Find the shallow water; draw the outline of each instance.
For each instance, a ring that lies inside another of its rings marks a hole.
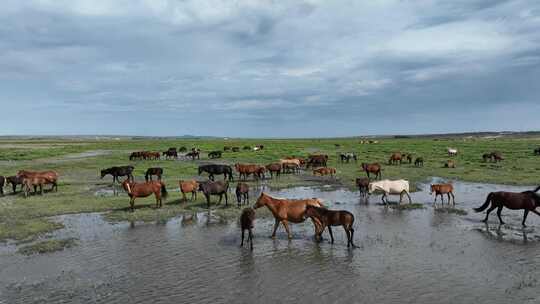
[[[318,245],[312,240],[313,228],[310,222],[292,225],[294,240],[288,241],[281,226],[276,241],[269,238],[273,222],[268,219],[258,219],[255,228],[254,252],[239,247],[239,229],[236,222],[227,222],[212,214],[202,213],[191,219],[175,218],[164,224],[123,223],[110,225],[98,214],[69,215],[60,217],[67,226],[55,236],[80,238],[79,245],[61,252],[27,257],[14,253],[14,247],[0,249],[0,303],[204,303],[294,302],[309,303],[316,301],[324,303],[473,303],[540,303],[537,291],[540,257],[540,218],[530,215],[526,230],[520,227],[522,212],[506,210],[502,214],[508,224],[500,227],[494,212],[488,225],[480,222],[484,215],[472,213],[471,207],[481,205],[487,193],[495,190],[522,191],[529,188],[455,182],[457,207],[470,212],[464,216],[434,212],[431,204],[433,199],[425,190],[412,194],[413,202],[426,203],[426,209],[399,211],[379,205],[380,197],[371,197],[369,205],[359,200],[358,193],[328,186],[319,188],[302,187],[269,192],[274,195],[288,198],[319,197],[332,208],[349,210],[355,214],[355,242],[360,248],[347,250],[344,232],[338,226],[333,230],[337,241],[333,246],[326,240]]]

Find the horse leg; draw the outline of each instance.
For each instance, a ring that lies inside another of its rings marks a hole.
[[[489,213],[493,211],[493,210],[498,207],[496,206],[492,203],[491,207],[487,210],[485,220],[484,218],[483,222],[487,222],[488,220]]]
[[[218,205],[219,204],[221,204],[223,196],[222,192],[219,197]]]
[[[497,214],[498,217],[501,225],[506,223],[503,222],[503,221],[501,217],[502,209],[503,209],[503,205],[502,205],[498,207]]]
[[[247,191],[246,196],[246,204],[249,204],[249,194]]]
[[[452,197],[452,202],[454,203],[452,203],[455,208],[455,197],[453,193],[454,192],[450,192],[450,193]]]
[[[253,240],[252,229],[250,229],[252,228],[248,229],[248,238],[250,245],[250,250],[253,250]]]
[[[187,201],[187,200],[186,196],[184,192],[182,192],[182,199],[183,201]]]
[[[241,243],[240,247],[243,247],[244,239],[244,230],[246,230],[242,228],[241,239]],[[249,241],[249,238],[248,239]]]
[[[354,231],[354,227],[353,229],[352,224],[349,229],[350,241],[350,243],[352,247],[356,247],[353,242]]]
[[[225,197],[225,205],[227,208],[228,204],[228,197],[227,192],[224,193]]]
[[[203,194],[205,195],[207,202],[207,207],[209,210],[210,206],[210,195],[206,193]]]
[[[386,206],[387,202],[385,202],[385,200],[386,194],[385,192],[381,198],[384,205],[385,204]]]
[[[289,241],[291,238],[292,240],[292,236],[290,232],[287,220],[283,220],[282,222],[284,226],[288,236]]]
[[[447,194],[448,200],[448,205],[450,205],[451,200],[451,196],[449,191]]]
[[[436,203],[438,195],[436,194],[435,196],[434,203],[433,202],[435,209],[436,207]]]
[[[134,197],[131,197],[130,200],[130,206],[132,213],[134,210]]]
[[[275,219],[275,222],[272,235],[271,234],[271,238],[275,238],[276,236],[276,232],[280,222],[278,219]]]
[[[409,202],[410,205],[412,202],[411,198],[408,192],[406,190],[405,193],[407,195]]]
[[[525,222],[528,215],[529,211],[530,210],[526,209],[524,210],[524,214],[522,222],[522,226],[525,227],[526,227],[526,226]]]
[[[334,239],[331,227],[329,224],[328,228],[329,234],[331,238],[331,242],[332,244],[334,243]],[[322,235],[322,232],[321,233]]]

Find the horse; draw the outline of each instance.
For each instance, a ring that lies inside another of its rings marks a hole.
[[[534,150],[534,155],[540,155],[540,147],[536,148]]]
[[[242,230],[241,237],[241,243],[240,247],[243,247],[244,239],[244,234],[245,230],[248,230],[248,235],[247,242],[248,242],[250,246],[250,250],[253,250],[253,239],[252,230],[254,226],[255,214],[255,210],[252,208],[245,208],[242,212],[240,218],[241,232]]]
[[[0,195],[3,196],[4,194],[4,190],[3,190],[5,185],[7,184],[7,180],[4,176],[0,176]]]
[[[39,187],[41,196],[43,193],[43,185],[48,184],[53,184],[53,188],[56,183],[56,179],[51,179],[45,176],[41,175],[30,175],[28,176],[23,177],[23,182],[22,180],[24,191],[24,196],[27,198],[29,194],[32,187],[34,188],[34,194],[37,194],[37,187]]]
[[[185,156],[186,157],[191,157],[192,160],[195,160],[195,158],[200,159],[200,152],[198,151],[190,151],[192,152],[188,152]]]
[[[101,179],[102,179],[107,175],[109,174],[113,176],[113,183],[118,182],[120,182],[118,178],[120,176],[127,176],[127,180],[135,181],[132,173],[134,169],[134,167],[129,165],[127,166],[115,166],[101,170]]]
[[[231,150],[231,147],[229,146],[224,146],[223,151],[225,151],[226,152]]]
[[[493,152],[491,152],[491,160],[494,162],[498,162],[504,160],[504,157],[503,157],[501,152],[495,151]]]
[[[264,173],[266,169],[263,167],[259,165],[253,164],[244,164],[236,163],[235,166],[236,171],[239,173],[239,178],[242,179],[242,177],[245,181],[249,175],[253,174],[254,178],[257,179],[263,178],[264,180]]]
[[[282,167],[284,173],[289,173],[298,174],[300,171],[300,167],[298,164],[294,163],[284,163],[283,162]]]
[[[371,194],[375,192],[383,192],[382,200],[384,204],[388,204],[388,200],[384,201],[387,195],[400,195],[400,199],[399,203],[400,205],[402,201],[403,195],[407,195],[410,204],[412,202],[409,193],[409,182],[406,180],[400,179],[402,180],[383,180],[369,183],[368,189],[368,193]]]
[[[55,171],[51,170],[47,171],[33,171],[21,170],[17,172],[17,177],[27,178],[38,177],[42,177],[46,179],[47,180],[46,184],[50,184],[52,185],[51,190],[57,191],[58,190],[58,186],[57,182],[59,177],[59,174]]]
[[[240,151],[240,147],[232,147],[231,151],[232,149],[232,152],[239,152]]]
[[[228,197],[227,193],[229,185],[228,181],[207,181],[199,184],[199,191],[203,192],[207,201],[207,207],[210,208],[210,195],[219,195],[219,200],[218,204],[221,203],[223,195],[225,196],[225,206],[228,206]]]
[[[366,172],[368,178],[370,178],[370,173],[374,173],[375,175],[375,179],[382,179],[382,168],[380,164],[378,163],[370,163],[372,164],[366,163],[362,163],[361,166],[364,172]]]
[[[524,209],[524,213],[522,222],[522,226],[526,227],[525,223],[528,213],[531,212],[540,215],[535,209],[540,206],[540,196],[536,192],[540,191],[540,186],[535,189],[535,190],[518,193],[514,192],[508,192],[502,191],[489,193],[484,204],[480,207],[474,208],[474,212],[482,212],[491,204],[490,208],[486,211],[486,216],[483,222],[487,222],[490,212],[497,208],[497,215],[501,225],[505,224],[500,216],[504,207],[514,210]]]
[[[21,191],[22,191],[24,186],[23,183],[23,177],[13,176],[10,176],[6,177],[6,185],[5,183],[6,187],[9,182],[12,186],[12,190],[15,195],[16,191],[17,185],[21,185]]]
[[[327,167],[328,155],[309,155],[308,158],[306,166],[306,168],[319,166],[322,167]]]
[[[424,163],[424,161],[422,157],[417,157],[414,162],[414,165],[417,167],[423,167]]]
[[[350,152],[348,153],[340,153],[340,155],[339,155],[341,163],[345,162],[349,163],[351,159],[357,162],[357,157],[355,153]]]
[[[272,179],[275,172],[277,179],[278,177],[279,179],[282,168],[282,167],[280,163],[273,163],[265,166],[266,170],[270,172],[271,177]]]
[[[222,157],[222,153],[223,152],[215,150],[217,151],[212,151],[208,153],[208,157],[212,159],[220,158]]]
[[[144,153],[146,152],[140,151],[136,151],[138,152],[133,152],[130,154],[129,159],[130,161],[137,160],[142,160],[144,157]]]
[[[492,155],[490,154],[492,153],[484,153],[482,156],[483,161],[486,162],[489,160],[491,160]]]
[[[275,238],[277,229],[280,223],[282,223],[287,233],[289,239],[292,239],[292,235],[290,232],[288,224],[289,222],[296,223],[300,223],[305,221],[304,214],[307,206],[310,205],[318,207],[324,207],[320,200],[315,198],[309,199],[298,199],[294,200],[274,198],[263,192],[262,192],[253,208],[256,209],[266,206],[272,213],[275,219],[275,223],[271,237]],[[318,219],[311,218],[317,231],[321,225]]]
[[[412,163],[413,155],[409,153],[409,154],[406,155],[406,157],[408,164],[411,164]]]
[[[436,206],[436,204],[437,196],[441,195],[441,206],[444,205],[444,200],[442,195],[447,194],[448,198],[448,203],[449,205],[452,197],[452,205],[455,206],[455,197],[453,193],[453,185],[451,184],[433,184],[431,185],[430,186],[430,194],[433,194],[435,191],[435,195],[434,206]]]
[[[458,152],[459,151],[455,148],[447,148],[447,152],[449,156],[457,156]]]
[[[332,231],[331,226],[342,226],[344,229],[347,236],[347,247],[351,246],[356,247],[353,242],[354,230],[353,226],[354,222],[354,216],[351,212],[344,210],[331,210],[324,208],[317,207],[309,205],[306,206],[305,217],[316,218],[321,224],[317,233],[317,239],[322,239],[322,234],[327,226],[331,239],[331,243],[334,244],[334,239]]]
[[[195,200],[197,196],[197,191],[199,187],[199,183],[197,181],[193,180],[184,181],[180,180],[179,183],[179,187],[183,196],[183,200],[187,202],[187,199],[185,194],[187,193],[191,193],[191,200]]]
[[[169,150],[162,152],[162,155],[166,157],[166,159],[168,159],[170,158],[174,159],[178,158],[178,154],[175,148],[173,149],[175,150],[170,150],[173,148],[169,148]]]
[[[245,204],[249,204],[249,186],[247,183],[239,182],[236,187],[235,191],[237,199],[238,207],[240,207],[242,203]]]
[[[456,165],[455,161],[451,160],[447,160],[444,164],[444,168],[455,168],[456,166]]]
[[[321,168],[320,168],[313,170],[313,174],[315,177],[318,173],[321,176],[329,175],[333,178],[336,173],[336,169],[335,168],[323,167]]]
[[[402,162],[402,154],[398,152],[394,152],[390,157],[388,163],[390,165],[397,165],[399,163],[400,166]]]
[[[134,209],[135,199],[138,197],[147,197],[154,194],[156,199],[156,208],[162,207],[162,198],[166,198],[168,194],[166,188],[165,184],[161,181],[150,181],[143,183],[137,183],[128,179],[122,182],[123,189],[127,192],[130,199],[130,208],[133,213]]]
[[[203,172],[207,172],[209,175],[209,179],[213,181],[214,179],[214,175],[219,175],[223,174],[224,175],[224,179],[227,179],[227,175],[230,182],[231,181],[233,180],[233,174],[232,169],[231,167],[227,165],[213,164],[209,164],[207,165],[202,165],[198,167],[198,173],[200,176]]]
[[[294,164],[298,166],[299,168],[301,165],[301,160],[297,158],[290,158],[286,159],[280,159],[279,162],[283,169],[285,164]]]
[[[152,168],[148,168],[145,174],[145,181],[152,180],[152,175],[156,175],[159,181],[161,178],[163,173],[163,169],[159,167],[156,167]]]
[[[359,190],[360,196],[365,197],[367,197],[368,193],[368,189],[370,181],[369,178],[361,177],[363,178],[356,178],[355,183]]]

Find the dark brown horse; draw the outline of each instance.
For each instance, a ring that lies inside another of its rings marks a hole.
[[[273,163],[265,166],[266,170],[270,172],[271,177],[272,179],[275,173],[277,175],[275,176],[279,179],[282,168],[282,167],[280,163]]]
[[[246,183],[240,182],[237,184],[236,191],[235,189],[237,199],[238,207],[240,207],[242,203],[243,204],[249,204],[249,185]]]
[[[154,194],[156,199],[156,208],[162,207],[162,198],[166,198],[168,194],[164,183],[160,181],[150,181],[143,183],[137,183],[129,180],[125,180],[122,184],[123,189],[127,192],[130,199],[130,205],[131,211],[134,211],[134,205],[136,197],[147,197]]]
[[[318,166],[322,167],[326,167],[329,158],[328,155],[320,154],[318,155],[312,155],[308,156],[308,159],[306,164],[306,168],[313,167],[318,167]]]
[[[525,223],[528,213],[531,212],[540,215],[535,209],[540,206],[540,197],[536,192],[540,191],[540,186],[532,191],[525,191],[520,193],[512,192],[506,192],[502,191],[489,193],[484,204],[478,208],[474,208],[474,212],[481,212],[488,208],[491,202],[490,208],[487,211],[485,219],[482,221],[487,222],[490,212],[497,208],[497,215],[501,224],[504,224],[501,215],[503,207],[514,210],[524,209],[524,213],[522,222],[522,226],[526,226]]]
[[[207,207],[210,208],[210,195],[219,195],[219,203],[221,203],[223,195],[225,198],[225,205],[228,206],[228,197],[227,193],[229,185],[228,181],[214,181],[208,180],[210,181],[203,182],[199,184],[199,191],[202,191],[207,201]]]
[[[327,226],[331,239],[331,243],[334,244],[334,239],[332,231],[331,226],[342,226],[346,232],[347,238],[347,247],[351,246],[356,247],[353,242],[354,230],[353,226],[354,222],[354,215],[348,211],[344,210],[331,210],[314,206],[309,206],[309,204],[306,208],[305,217],[316,218],[321,224],[317,233],[317,239],[320,240],[322,239],[322,234]]]
[[[264,174],[266,170],[265,167],[259,165],[253,164],[242,164],[238,163],[234,165],[236,170],[239,174],[239,178],[242,179],[246,180],[249,175],[253,174],[254,178],[257,179],[264,179]]]
[[[13,176],[10,176],[6,177],[6,184],[4,185],[10,184],[12,185],[12,189],[13,193],[16,193],[17,186],[20,185],[21,185],[21,191],[22,191],[24,186],[23,183],[23,177]]]
[[[156,177],[158,178],[156,179],[161,180],[163,173],[163,169],[159,167],[156,167],[152,168],[148,168],[145,174],[145,181],[152,180],[152,175],[158,176]]]
[[[448,203],[449,205],[452,197],[453,206],[455,206],[455,197],[453,193],[453,185],[451,184],[432,184],[430,187],[431,190],[430,193],[431,194],[435,193],[434,207],[436,204],[437,196],[441,195],[441,207],[444,203],[443,195],[447,193],[448,199]]]
[[[366,172],[368,178],[370,178],[370,173],[376,174],[375,175],[375,179],[382,179],[382,173],[381,175],[382,168],[380,164],[378,163],[370,163],[372,164],[366,163],[362,163],[361,168],[362,166],[363,171]]]
[[[422,157],[417,157],[415,160],[414,165],[417,167],[423,167],[424,163],[424,161]]]
[[[263,192],[258,199],[254,207],[256,209],[265,206],[271,211],[275,219],[275,222],[271,238],[275,238],[277,229],[280,223],[282,223],[288,235],[288,239],[292,239],[292,235],[290,232],[288,222],[299,223],[306,221],[304,215],[306,208],[306,206],[311,205],[319,207],[325,207],[318,199],[297,199],[293,200],[289,199],[278,199],[270,196]],[[316,219],[312,219],[317,231],[318,227],[320,227],[320,222]]]
[[[370,179],[368,178],[362,177],[364,178],[356,178],[355,183],[357,186],[359,190],[360,194],[361,197],[365,197],[364,198],[368,196],[368,188],[370,181]]]
[[[240,247],[243,247],[244,239],[244,234],[245,230],[248,230],[248,237],[247,241],[250,245],[250,249],[253,250],[253,239],[252,230],[254,226],[255,214],[255,210],[252,208],[245,208],[242,212],[240,218],[240,223],[242,232],[241,237],[241,243]]]

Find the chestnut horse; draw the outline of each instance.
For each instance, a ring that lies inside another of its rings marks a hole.
[[[265,206],[271,211],[275,219],[275,222],[271,238],[275,238],[277,229],[280,223],[282,223],[288,235],[288,239],[292,239],[292,235],[289,229],[288,222],[297,223],[305,222],[304,214],[308,205],[319,207],[325,207],[317,198],[307,199],[297,199],[293,200],[289,199],[280,199],[274,198],[263,192],[262,192],[256,203],[253,207],[256,209]],[[314,230],[317,232],[321,226],[320,222],[315,218],[311,218],[316,229]]]
[[[270,172],[271,178],[273,178],[273,175],[276,174],[276,177],[279,178],[281,173],[282,167],[280,163],[273,163],[265,166],[266,170]]]
[[[59,174],[55,171],[50,170],[48,171],[33,171],[19,170],[16,177],[25,179],[26,178],[30,178],[37,177],[46,179],[45,183],[50,184],[52,184],[51,191],[53,190],[57,191],[58,189],[57,180],[58,182]]]
[[[320,168],[313,170],[313,174],[315,177],[318,173],[321,176],[329,175],[333,178],[336,173],[336,169],[334,168],[327,167],[323,167],[321,168]]]
[[[239,174],[239,178],[242,179],[246,180],[249,175],[252,173],[255,179],[260,179],[260,178],[264,179],[264,174],[266,170],[265,168],[259,165],[251,164],[242,164],[238,163],[234,165],[236,170]]]
[[[501,215],[503,207],[514,210],[524,209],[524,214],[522,222],[522,226],[526,226],[525,223],[528,213],[532,212],[540,216],[540,213],[534,209],[540,206],[540,197],[536,192],[540,191],[540,186],[532,191],[525,191],[520,193],[512,192],[506,192],[502,191],[489,193],[484,204],[478,208],[474,208],[475,213],[485,211],[491,202],[491,206],[487,211],[486,216],[483,222],[487,222],[490,212],[497,208],[497,215],[501,225],[504,224]]]
[[[182,193],[183,199],[183,200],[187,202],[186,193],[191,193],[191,200],[195,200],[197,196],[197,192],[199,187],[199,183],[198,182],[194,180],[190,180],[186,181],[180,180],[179,183],[179,187]]]
[[[381,173],[382,169],[380,164],[378,163],[370,163],[372,164],[366,163],[362,163],[361,167],[366,173],[368,178],[370,178],[370,173],[374,173],[375,175],[375,179],[382,179],[382,175]]]
[[[356,247],[353,242],[354,230],[353,226],[354,222],[354,216],[351,212],[344,210],[330,210],[323,208],[308,205],[306,208],[305,216],[314,219],[316,218],[321,224],[317,233],[317,239],[320,240],[322,239],[322,234],[327,226],[331,239],[331,243],[334,244],[334,239],[332,231],[331,226],[342,226],[346,232],[347,238],[347,247],[351,246]]]
[[[449,205],[452,197],[453,206],[455,206],[455,197],[453,193],[453,185],[451,184],[432,184],[430,187],[430,194],[433,194],[435,191],[435,195],[434,206],[436,205],[437,196],[441,195],[441,206],[444,205],[444,200],[442,195],[447,194],[448,198],[448,203]]]
[[[390,157],[388,163],[390,165],[395,165],[400,164],[401,166],[403,156],[402,155],[402,154],[398,152],[394,152]]]
[[[138,183],[127,180],[125,180],[122,184],[123,189],[127,192],[130,199],[130,205],[131,211],[134,211],[134,202],[137,197],[147,197],[154,193],[156,200],[156,208],[162,207],[162,198],[166,198],[168,194],[164,183],[160,181],[151,181],[143,183]]]

